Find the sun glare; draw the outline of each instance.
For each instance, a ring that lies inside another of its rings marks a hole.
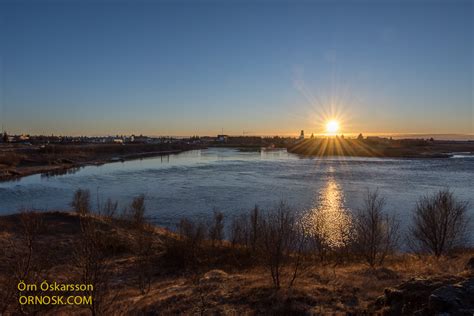
[[[339,123],[335,120],[331,120],[326,123],[326,131],[328,134],[332,134],[336,133],[339,129]]]

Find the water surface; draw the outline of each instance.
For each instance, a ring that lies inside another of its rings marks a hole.
[[[449,186],[459,198],[471,202],[470,212],[473,213],[474,197],[474,160],[472,156],[461,155],[448,159],[393,159],[371,158],[302,158],[285,150],[244,152],[223,147],[185,152],[180,154],[132,161],[112,163],[101,166],[89,166],[68,174],[52,176],[34,175],[16,181],[0,183],[0,214],[14,213],[21,208],[32,208],[44,210],[67,210],[75,190],[81,188],[90,190],[94,207],[102,203],[109,197],[118,201],[122,210],[138,194],[145,194],[149,218],[156,224],[172,227],[184,216],[195,218],[207,218],[214,208],[223,211],[229,218],[251,208],[256,204],[264,208],[274,207],[281,199],[298,209],[321,209],[337,219],[338,211],[351,212],[361,205],[366,190],[377,190],[387,199],[387,211],[398,213],[402,220],[402,227],[406,227],[417,198]]]

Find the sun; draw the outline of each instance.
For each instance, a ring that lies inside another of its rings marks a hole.
[[[333,134],[337,132],[338,132],[339,128],[339,122],[335,120],[331,120],[326,123],[326,132],[329,134]]]

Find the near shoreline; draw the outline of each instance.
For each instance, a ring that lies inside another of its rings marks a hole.
[[[402,254],[396,253],[388,257],[384,265],[371,268],[359,260],[345,260],[337,263],[321,261],[317,258],[310,258],[302,263],[298,278],[292,287],[275,288],[272,284],[268,268],[260,258],[256,261],[249,250],[226,241],[197,240],[196,237],[170,232],[157,226],[146,225],[141,228],[124,218],[93,215],[81,215],[70,212],[31,212],[0,216],[0,245],[7,255],[0,263],[0,293],[3,299],[0,303],[0,311],[13,314],[21,308],[28,308],[29,313],[82,315],[91,313],[89,309],[100,309],[105,314],[112,309],[116,315],[151,314],[288,315],[332,314],[399,315],[449,313],[463,315],[462,311],[473,313],[472,296],[474,277],[474,253],[472,249],[466,249],[449,256],[437,258],[427,255]],[[32,258],[24,282],[29,283],[84,284],[83,262],[92,262],[93,276],[85,283],[94,285],[93,296],[97,306],[62,306],[46,305],[18,306],[16,295],[45,295],[41,292],[19,292],[17,274],[23,271],[22,259],[28,255]],[[90,239],[98,248],[88,247]],[[207,259],[195,261],[194,256]]]

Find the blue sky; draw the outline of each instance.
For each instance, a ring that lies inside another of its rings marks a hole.
[[[0,120],[9,131],[17,133],[90,135],[115,134],[184,135],[211,135],[223,132],[230,134],[296,134],[302,129],[308,132],[322,132],[325,120],[335,118],[341,121],[342,133],[473,133],[473,35],[474,1],[265,1],[169,1],[0,1],[0,59],[1,91]]]

